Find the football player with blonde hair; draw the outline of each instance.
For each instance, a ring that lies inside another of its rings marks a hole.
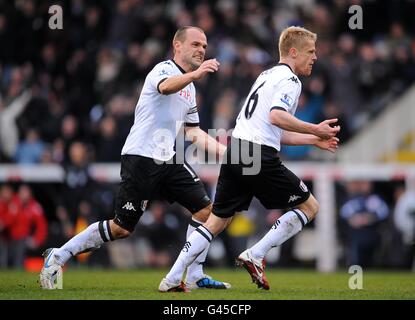
[[[179,283],[188,264],[192,262],[229,223],[235,213],[248,209],[254,196],[268,209],[284,209],[285,213],[277,220],[269,232],[253,246],[240,254],[237,258],[237,263],[245,268],[258,287],[266,290],[270,288],[264,272],[265,264],[264,257],[271,248],[279,246],[302,230],[316,215],[319,209],[319,204],[303,182],[297,176],[284,166],[279,157],[281,144],[294,145],[312,145],[330,152],[335,152],[338,146],[338,140],[335,136],[341,128],[336,125],[337,119],[329,119],[317,124],[302,121],[294,116],[301,91],[301,83],[298,76],[309,76],[317,59],[315,44],[317,35],[301,27],[289,27],[282,32],[279,39],[280,61],[273,67],[261,73],[253,85],[240,112],[221,167],[212,213],[206,223],[195,230],[187,240],[187,246],[180,254],[172,268],[162,282],[173,284]],[[248,153],[255,149],[260,149],[260,171],[256,174],[246,174],[248,165],[241,161],[241,154]]]

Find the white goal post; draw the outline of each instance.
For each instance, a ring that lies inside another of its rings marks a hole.
[[[288,162],[284,164],[302,179],[313,182],[313,192],[320,204],[320,211],[316,218],[315,224],[318,241],[317,256],[317,270],[323,272],[331,272],[337,269],[337,251],[335,182],[359,179],[382,181],[404,180],[408,188],[415,179],[415,166],[400,164],[347,164],[300,162]],[[52,164],[23,166],[15,165],[0,165],[0,184],[8,181],[34,183],[49,183],[64,182],[64,170],[61,166]],[[120,181],[120,163],[102,164],[97,163],[90,166],[90,174],[97,182],[116,183]],[[200,165],[192,164],[192,166],[199,175],[202,180],[211,183],[216,183],[219,171],[219,165]]]

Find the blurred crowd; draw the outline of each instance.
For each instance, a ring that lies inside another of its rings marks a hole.
[[[415,81],[415,46],[414,29],[415,2],[406,0],[386,1],[341,0],[331,1],[307,0],[285,1],[221,0],[207,1],[79,0],[56,1],[63,9],[63,30],[48,28],[50,2],[43,0],[25,0],[7,1],[1,0],[0,5],[0,156],[1,162],[30,163],[63,163],[69,159],[68,149],[73,142],[80,141],[87,145],[91,161],[104,162],[118,162],[121,148],[132,124],[135,105],[146,75],[158,61],[172,58],[171,41],[176,28],[186,25],[196,25],[205,30],[209,41],[207,58],[215,57],[221,62],[220,72],[197,83],[199,111],[202,129],[217,128],[228,129],[232,127],[248,90],[259,73],[278,61],[277,41],[280,31],[288,25],[303,25],[318,34],[317,48],[318,60],[311,78],[303,79],[303,92],[297,112],[298,117],[315,123],[326,117],[338,117],[343,129],[340,134],[341,141],[345,142],[373,118],[396,96]],[[350,30],[348,8],[353,4],[361,5],[363,12],[363,29]],[[297,147],[284,150],[284,158],[298,160],[310,158],[310,149]]]
[[[90,180],[87,168],[73,166],[67,171],[65,183],[59,185],[43,184],[29,184],[14,182],[0,184],[0,268],[29,268],[30,259],[40,259],[41,251],[52,246],[60,246],[92,223],[101,219],[111,218],[116,185],[107,185]],[[336,208],[335,212],[337,240],[337,265],[339,269],[354,265],[358,265],[364,268],[415,270],[415,180],[407,187],[400,181],[381,182],[362,180],[341,181],[336,184]],[[177,204],[170,205],[159,201],[152,201],[144,213],[132,236],[105,246],[92,254],[88,253],[76,257],[70,264],[104,267],[131,268],[143,267],[164,268],[171,266],[185,241],[185,236],[190,214]],[[283,210],[267,210],[255,199],[248,211],[236,214],[229,228],[213,240],[206,264],[210,266],[230,267],[234,265],[234,257],[262,237],[282,214]],[[316,267],[318,252],[318,236],[312,221],[302,233],[270,252],[267,256],[268,267]],[[80,149],[70,153],[78,152],[81,159],[85,151]],[[211,191],[214,186],[208,184],[206,189]],[[305,182],[312,189],[312,182]]]
[[[34,185],[39,202],[31,194],[31,186],[1,184],[0,203],[0,266],[21,265],[26,250],[61,244],[92,222],[111,217],[116,186],[99,183],[90,178],[89,164],[93,162],[119,162],[121,149],[134,119],[134,109],[146,75],[160,61],[172,58],[171,42],[175,31],[180,26],[195,25],[204,29],[208,39],[207,59],[216,57],[221,64],[218,72],[196,83],[200,123],[203,129],[230,129],[251,86],[258,74],[278,61],[278,35],[288,25],[301,25],[317,33],[317,61],[311,77],[302,79],[303,91],[296,114],[300,119],[316,123],[325,118],[337,117],[342,127],[339,138],[343,144],[370,122],[392,101],[415,81],[415,2],[408,0],[382,1],[348,0],[273,0],[156,1],[134,0],[67,0],[53,2],[63,8],[63,30],[53,30],[48,27],[50,0],[0,0],[0,163],[34,164],[39,163],[54,163],[62,165],[65,170],[64,183],[58,185]],[[367,241],[370,253],[377,249],[375,244],[385,220],[393,230],[387,234],[398,234],[407,248],[407,264],[411,265],[414,252],[414,208],[411,203],[414,195],[405,189],[384,207],[382,199],[373,200],[379,208],[369,210],[363,196],[353,200],[352,185],[342,191],[350,196],[339,209],[341,240],[345,248],[344,263],[354,263],[359,257],[360,243],[350,243],[350,239],[361,239],[352,235],[368,229],[362,241]],[[151,266],[168,266],[177,254],[178,246],[183,240],[174,237],[185,234],[186,222],[183,211],[156,203],[143,217],[138,236],[147,238],[144,263]],[[211,261],[233,256],[260,232],[268,229],[279,215],[278,211],[264,212],[255,203],[249,213],[236,217],[235,222],[212,248]],[[314,159],[309,147],[285,147],[280,155],[287,160]],[[348,8],[356,4],[363,8],[363,29],[350,30]],[[294,240],[281,248],[280,262],[290,264]],[[392,208],[400,198],[407,200],[396,206],[405,214],[391,214]],[[347,201],[360,203],[361,211],[353,212]],[[370,260],[359,263],[376,265],[376,257],[364,254]],[[173,240],[158,237],[159,232],[168,233]],[[128,252],[120,261],[132,256]]]

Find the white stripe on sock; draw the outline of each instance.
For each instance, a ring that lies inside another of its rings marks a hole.
[[[192,221],[189,224],[187,229],[186,238],[186,240],[195,229],[203,224],[203,223],[197,220],[192,217]],[[197,226],[191,225],[193,224],[197,224]]]
[[[305,214],[304,212],[297,208],[296,208],[292,210],[299,214],[302,219],[304,223],[305,226],[309,221],[308,218]]]
[[[203,226],[199,226],[197,229],[203,233],[204,234],[205,234],[208,239],[209,243],[211,240],[212,242],[213,236],[209,230],[205,227],[202,225]]]
[[[109,242],[111,239],[109,235],[109,232],[107,226],[108,228],[108,223],[107,225],[106,221],[104,221],[103,226],[103,228],[105,235]]]

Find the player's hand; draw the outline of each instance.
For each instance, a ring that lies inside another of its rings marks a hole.
[[[320,149],[328,151],[332,153],[335,153],[338,148],[338,144],[339,140],[337,137],[331,137],[333,138],[325,139],[321,139],[321,138],[317,141],[315,145]]]
[[[329,139],[335,136],[340,130],[340,126],[333,126],[332,128],[331,124],[337,123],[338,119],[329,119],[322,122],[317,125],[314,134],[317,136],[323,139]]]
[[[208,73],[212,73],[218,71],[220,63],[215,59],[210,59],[205,61],[199,66],[199,67],[197,70],[193,71],[195,80],[198,80],[202,78]]]

